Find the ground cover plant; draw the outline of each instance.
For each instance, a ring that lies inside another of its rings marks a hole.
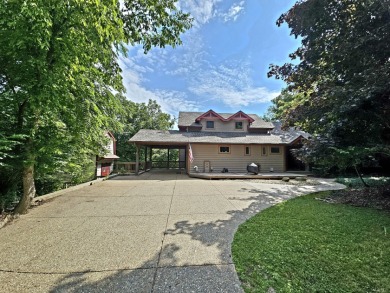
[[[363,177],[364,182],[371,187],[379,186],[390,185],[390,177]],[[363,184],[361,179],[356,177],[340,177],[335,180],[335,181],[342,184],[346,185],[348,187],[353,187],[355,188],[364,187],[364,184]]]
[[[303,196],[272,207],[255,216],[240,226],[234,238],[232,246],[233,259],[243,287],[246,292],[268,292],[274,290],[278,292],[390,292],[390,223],[390,212],[329,202],[325,199],[332,197],[332,192],[323,192]]]

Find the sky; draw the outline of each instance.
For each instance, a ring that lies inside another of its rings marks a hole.
[[[193,27],[182,35],[182,45],[177,47],[154,48],[145,55],[141,46],[129,47],[128,57],[120,57],[120,62],[127,98],[135,102],[148,102],[149,99],[156,100],[164,112],[168,113],[177,119],[179,111],[196,111],[205,112],[211,109],[220,113],[235,113],[241,110],[245,113],[263,115],[271,104],[270,101],[277,96],[285,85],[282,81],[267,77],[268,68],[271,63],[282,64],[289,61],[288,54],[294,51],[299,45],[299,41],[291,36],[287,25],[277,26],[276,21],[280,15],[288,10],[297,1],[291,0],[179,0],[178,7],[185,12],[189,12],[194,19]]]

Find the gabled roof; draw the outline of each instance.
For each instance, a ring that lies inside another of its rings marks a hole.
[[[196,121],[194,122],[199,122],[203,119],[210,119],[215,118],[219,119],[223,121],[225,121],[225,118],[224,118],[212,110],[210,108],[210,110],[202,114],[194,120]]]
[[[244,120],[248,119],[251,123],[250,128],[254,128],[273,129],[274,125],[270,122],[265,121],[255,114],[247,114],[239,110],[237,113],[217,113],[212,110],[210,110],[205,113],[203,112],[179,112],[178,124],[179,128],[182,127],[200,127],[202,126],[199,122],[201,118],[200,117],[207,119],[212,117],[206,115],[213,115],[213,119],[219,118],[223,121],[235,120]]]
[[[222,121],[241,120],[249,120],[247,121],[252,122],[255,120],[254,119],[243,112],[241,111],[236,112],[238,113],[232,114],[226,118],[226,114],[225,117],[224,117],[214,111],[210,109],[210,110],[197,117],[195,120],[195,122],[199,122],[203,119],[211,119],[216,118]]]

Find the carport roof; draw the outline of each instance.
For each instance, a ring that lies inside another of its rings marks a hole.
[[[166,144],[185,145],[189,143],[232,144],[289,144],[291,143],[301,136],[301,134],[297,132],[283,132],[279,134],[257,134],[241,132],[240,133],[230,132],[183,132],[175,130],[170,130],[166,131],[160,130],[150,130],[142,129],[131,138],[129,142],[146,145],[159,144]]]

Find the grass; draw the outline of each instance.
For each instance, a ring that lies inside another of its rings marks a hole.
[[[355,177],[349,178],[345,177],[341,177],[334,180],[337,182],[346,185],[347,187],[356,188],[365,187],[360,179],[361,178]],[[363,180],[371,187],[375,187],[382,186],[388,184],[390,184],[390,177],[363,177]]]
[[[314,199],[328,196],[329,192],[322,192],[297,198],[272,207],[255,216],[240,226],[235,235],[232,247],[233,259],[245,292],[267,292],[271,287],[278,292],[390,292],[390,213],[367,208],[362,208],[339,204],[331,204]]]

